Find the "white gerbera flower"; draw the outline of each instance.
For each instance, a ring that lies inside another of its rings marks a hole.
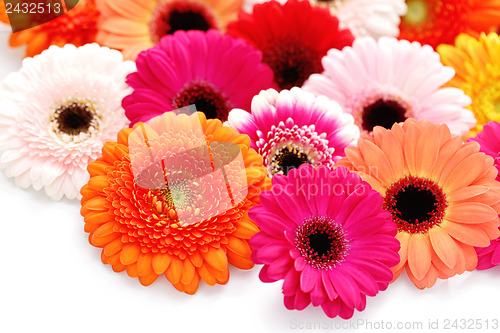
[[[395,37],[399,36],[399,26],[401,16],[405,15],[407,11],[405,0],[331,0],[327,1],[321,0],[310,0],[311,4],[326,6],[330,8],[333,15],[339,18],[341,28],[348,28],[356,38],[368,36],[375,38],[379,38],[384,36]]]
[[[125,82],[126,76],[135,70],[135,63],[124,60],[120,52],[93,43],[77,48],[71,44],[61,48],[54,45],[40,55],[25,59],[20,70],[7,76],[0,88],[0,149],[5,150],[0,158],[0,169],[4,170],[7,177],[14,177],[17,185],[23,188],[31,186],[37,190],[44,189],[48,196],[55,200],[59,200],[64,196],[73,199],[79,197],[80,188],[90,180],[87,168],[88,163],[99,157],[104,142],[116,139],[117,133],[129,124],[121,105],[122,98],[132,92]]]

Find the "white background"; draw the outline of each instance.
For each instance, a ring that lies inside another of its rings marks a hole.
[[[18,188],[0,172],[0,320],[0,332],[228,332],[277,332],[322,330],[333,331],[342,325],[352,332],[374,331],[391,323],[394,332],[398,322],[422,323],[421,329],[398,330],[406,332],[438,331],[428,329],[429,322],[439,320],[439,331],[443,332],[444,320],[465,319],[481,319],[484,327],[486,320],[500,319],[500,266],[488,271],[468,273],[444,282],[440,280],[433,288],[421,291],[414,287],[405,274],[386,291],[368,300],[367,309],[360,313],[356,312],[352,320],[328,319],[319,308],[310,307],[303,311],[289,311],[283,305],[280,282],[266,285],[258,279],[259,266],[250,271],[232,270],[228,285],[211,287],[202,283],[196,295],[190,296],[176,291],[165,278],[161,277],[151,286],[143,287],[137,279],[131,279],[124,273],[114,273],[109,265],[102,265],[100,258],[100,250],[91,246],[83,229],[83,219],[79,213],[80,205],[78,201],[53,202],[42,193]],[[0,80],[20,67],[24,49],[9,49],[7,43],[9,31],[4,25],[0,31]],[[447,331],[462,331],[455,328]]]

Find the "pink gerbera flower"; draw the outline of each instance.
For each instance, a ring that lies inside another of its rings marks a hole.
[[[500,172],[500,123],[496,122],[489,122],[483,127],[483,131],[478,134],[476,138],[471,138],[467,141],[474,141],[480,144],[480,151],[492,156],[495,160],[495,166]],[[478,263],[477,270],[485,270],[500,264],[500,238],[499,238],[492,241],[490,246],[482,248],[475,248],[478,255]],[[500,174],[496,179],[500,182]]]
[[[456,74],[452,68],[443,66],[440,62],[440,56],[428,45],[423,46],[417,42],[399,41],[393,38],[382,38],[376,41],[370,37],[355,39],[353,47],[346,47],[342,51],[333,49],[322,60],[325,71],[321,74],[313,74],[303,86],[304,90],[311,92],[316,95],[324,95],[338,102],[345,111],[353,115],[358,126],[366,132],[371,132],[376,125],[390,129],[394,123],[402,122],[409,118],[419,120],[428,120],[434,123],[445,123],[453,134],[465,135],[476,123],[473,113],[465,108],[472,100],[457,88],[441,88]]]
[[[270,68],[261,62],[262,54],[241,40],[224,35],[214,29],[207,32],[197,31],[179,31],[165,37],[154,47],[140,54],[137,59],[137,72],[129,75],[127,82],[135,91],[122,101],[127,116],[133,124],[139,121],[144,122],[167,111],[175,110],[193,104],[210,119],[216,118],[225,121],[231,108],[250,109],[251,99],[262,90],[273,86],[273,74]]]
[[[307,163],[317,167],[324,164],[332,169],[334,162],[345,156],[344,151],[345,147],[355,144],[359,136],[359,130],[355,124],[352,116],[343,112],[337,103],[323,96],[316,98],[311,94],[303,91],[296,87],[289,90],[283,90],[279,93],[273,89],[263,91],[252,100],[251,113],[240,109],[232,110],[229,115],[228,124],[242,133],[250,136],[253,148],[264,157],[264,164],[268,169],[270,175],[285,174],[290,170],[298,167],[302,164]]]
[[[274,282],[283,279],[284,304],[287,308],[301,310],[309,305],[320,306],[329,318],[339,316],[345,319],[351,318],[355,309],[361,311],[365,309],[367,296],[374,296],[381,290],[385,290],[393,276],[390,268],[399,262],[399,243],[395,237],[397,230],[388,212],[382,209],[383,198],[357,175],[349,172],[344,168],[337,168],[332,171],[323,166],[316,169],[309,165],[303,165],[299,169],[291,170],[288,176],[277,176],[273,178],[273,189],[262,193],[259,205],[249,210],[249,217],[256,222],[262,231],[252,237],[250,243],[253,248],[252,259],[256,264],[265,264],[260,273],[260,279],[264,282]]]

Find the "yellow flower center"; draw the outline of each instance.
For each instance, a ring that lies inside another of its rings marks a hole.
[[[480,90],[478,94],[474,100],[474,110],[479,124],[484,124],[490,121],[500,121],[500,81],[496,81],[486,85]]]
[[[428,5],[427,1],[423,0],[408,0],[406,2],[408,10],[406,15],[402,18],[406,23],[410,25],[418,25],[424,22],[428,19]]]

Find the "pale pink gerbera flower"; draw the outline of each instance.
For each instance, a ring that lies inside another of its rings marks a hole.
[[[453,134],[465,135],[476,123],[473,113],[465,108],[472,100],[457,88],[442,88],[455,74],[454,69],[441,65],[439,55],[428,45],[421,46],[418,42],[399,41],[392,38],[382,38],[378,41],[367,37],[355,40],[353,47],[347,47],[342,50],[330,50],[322,61],[325,71],[321,74],[312,74],[302,88],[316,95],[324,95],[338,102],[345,111],[353,115],[358,126],[367,132],[371,132],[376,125],[389,129],[394,123],[398,123],[410,118],[418,120],[428,120],[434,123],[445,123]]]
[[[324,164],[332,169],[334,162],[345,156],[344,150],[347,146],[355,144],[359,136],[359,130],[354,123],[353,117],[343,112],[337,103],[323,96],[316,98],[311,94],[296,87],[289,90],[283,90],[279,93],[273,89],[263,91],[252,100],[251,113],[240,109],[234,109],[229,113],[228,124],[243,134],[249,135],[252,143],[251,147],[263,156],[265,165],[271,176],[278,174],[287,174],[289,170],[296,168],[303,164],[310,164],[316,167]]]
[[[126,76],[135,70],[135,64],[128,61],[124,62],[120,52],[94,44],[88,44],[78,48],[69,44],[62,48],[53,46],[34,58],[26,58],[20,71],[8,75],[0,88],[0,149],[5,150],[0,158],[0,169],[4,170],[7,177],[14,177],[17,185],[23,188],[31,186],[37,190],[43,189],[53,200],[58,200],[65,196],[71,199],[79,197],[80,188],[90,180],[86,165],[100,156],[104,142],[115,139],[118,132],[129,124],[121,107],[121,99],[132,91],[125,83]]]

